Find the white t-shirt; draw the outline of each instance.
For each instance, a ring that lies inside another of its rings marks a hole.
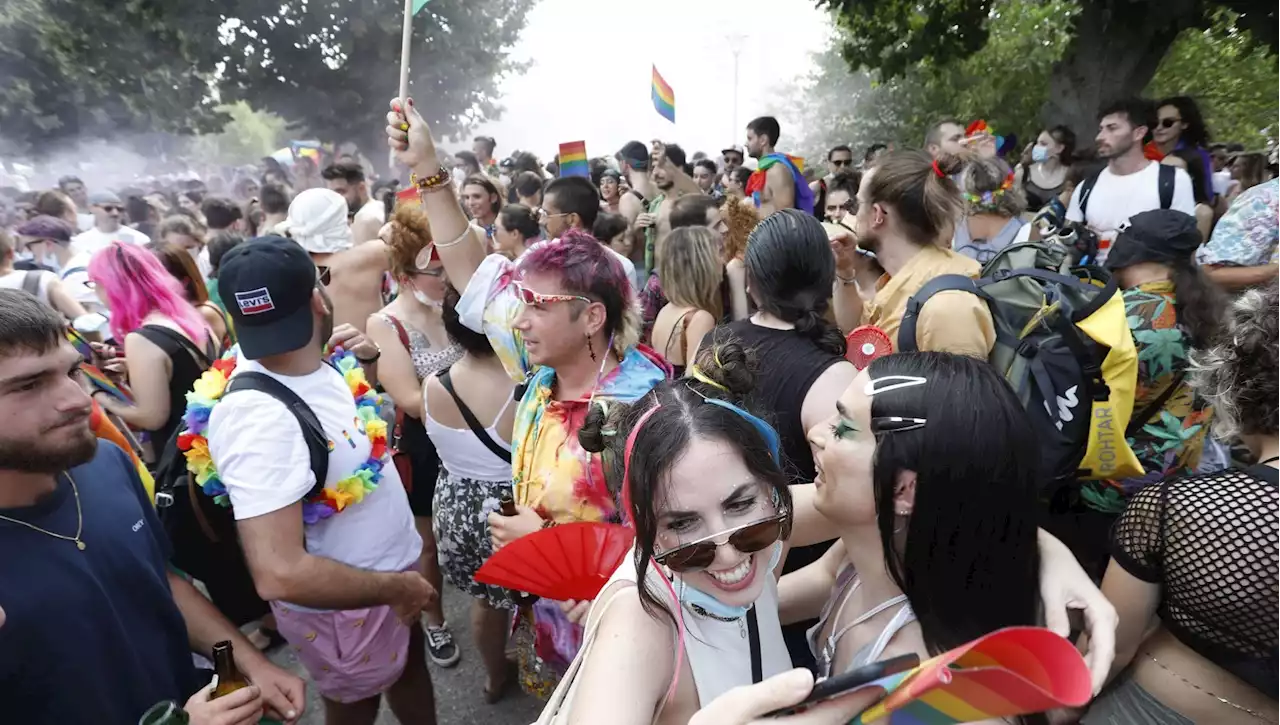
[[[1226,196],[1230,190],[1233,178],[1229,170],[1212,173],[1213,185],[1213,190],[1216,195],[1221,196]]]
[[[282,403],[263,392],[248,390],[235,392],[221,399],[212,409],[207,435],[211,457],[229,494],[236,519],[243,520],[267,514],[299,502],[312,488],[315,478],[300,424]],[[360,569],[384,572],[402,571],[414,565],[420,554],[422,546],[399,474],[388,458],[377,488],[358,503],[304,529],[306,551]],[[331,487],[369,459],[371,444],[358,418],[356,404],[341,374],[327,364],[305,376],[283,376],[265,370],[259,363],[241,358],[233,376],[244,371],[263,372],[288,386],[312,408],[329,438],[331,448],[326,486]]]
[[[83,232],[88,231],[94,228],[95,220],[93,213],[76,213],[78,231]]]
[[[119,241],[141,246],[147,245],[150,241],[148,236],[129,227],[121,226],[115,232],[107,233],[100,231],[96,227],[72,237],[71,242],[71,249],[78,253],[86,253],[91,255],[115,241]]]
[[[1088,220],[1084,219],[1080,209],[1080,194],[1084,184],[1078,185],[1073,193],[1066,218],[1075,222],[1086,221],[1088,227],[1098,234],[1100,242],[1099,263],[1105,260],[1110,246],[1126,222],[1135,214],[1161,208],[1158,185],[1160,164],[1150,161],[1143,169],[1135,173],[1121,176],[1113,173],[1109,166],[1103,169],[1094,187],[1087,206]],[[1195,217],[1195,203],[1190,178],[1184,169],[1175,168],[1175,183],[1171,208]]]
[[[58,277],[55,273],[43,270],[26,271],[22,270],[15,270],[0,277],[0,289],[23,289],[28,275],[35,275],[37,283],[34,295],[43,302],[49,304],[48,291],[48,283]]]
[[[79,253],[70,258],[59,274],[65,290],[75,299],[88,309],[97,309],[102,307],[101,302],[89,284],[87,269],[91,257],[90,253]]]

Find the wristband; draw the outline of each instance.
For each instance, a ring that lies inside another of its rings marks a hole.
[[[356,357],[357,362],[364,364],[371,364],[376,362],[380,359],[381,351],[380,347],[376,342],[370,341],[375,346],[375,353],[372,357],[364,358]]]

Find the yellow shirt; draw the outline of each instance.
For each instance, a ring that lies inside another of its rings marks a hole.
[[[987,306],[982,299],[967,292],[952,290],[935,294],[921,309],[917,323],[917,349],[924,351],[944,351],[987,359],[995,342],[994,324]],[[897,350],[898,334],[907,303],[927,282],[940,275],[953,274],[977,277],[981,266],[973,259],[933,245],[924,246],[895,276],[884,275],[877,281],[875,297],[863,307],[863,324],[874,325],[886,333]]]

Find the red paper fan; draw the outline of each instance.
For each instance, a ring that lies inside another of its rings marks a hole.
[[[877,327],[870,325],[863,325],[851,331],[846,338],[847,346],[846,358],[859,370],[865,369],[873,360],[893,352],[893,346],[887,335]]]
[[[559,525],[524,536],[503,547],[489,558],[475,574],[476,581],[555,600],[593,600],[612,574],[625,558],[634,541],[634,531],[621,525],[588,522]]]

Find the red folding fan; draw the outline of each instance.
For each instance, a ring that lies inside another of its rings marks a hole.
[[[865,369],[873,360],[893,352],[892,343],[886,334],[879,328],[871,325],[863,325],[851,331],[846,338],[847,348],[846,357],[859,370]]]
[[[631,548],[635,531],[622,525],[588,522],[558,525],[524,536],[503,547],[489,558],[475,574],[476,581],[555,600],[590,600],[595,598]]]

